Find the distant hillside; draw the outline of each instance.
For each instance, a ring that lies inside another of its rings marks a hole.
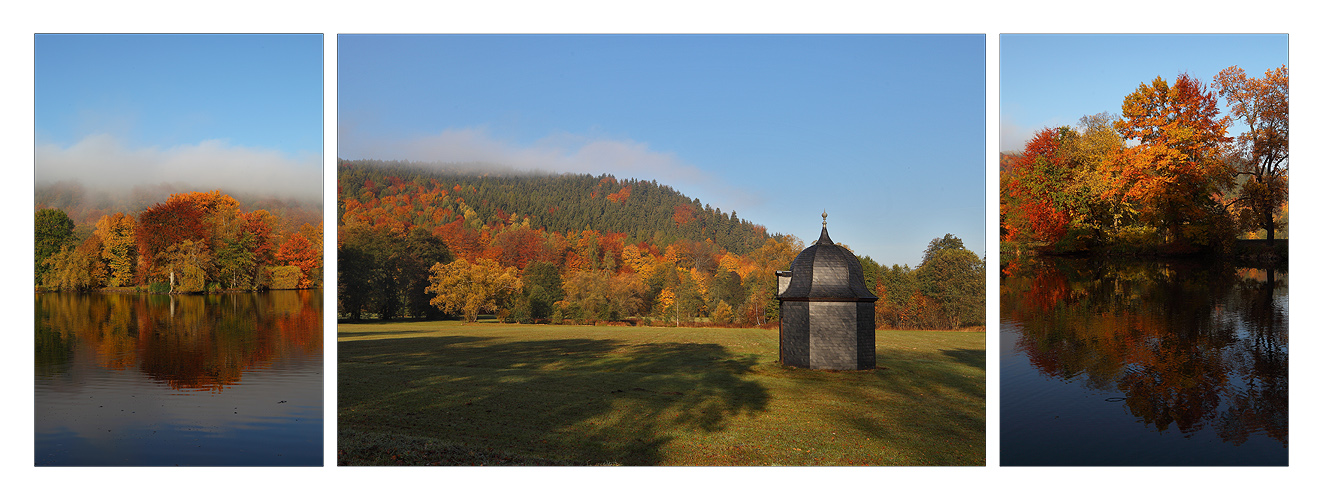
[[[338,224],[343,225],[347,216],[375,223],[386,217],[407,225],[431,229],[461,220],[475,228],[526,223],[530,228],[557,233],[589,229],[605,233],[624,233],[628,242],[644,241],[662,247],[679,240],[710,241],[728,251],[745,254],[762,245],[769,236],[765,227],[739,219],[735,212],[727,213],[686,196],[672,188],[650,180],[618,179],[610,175],[519,173],[470,164],[434,164],[414,162],[367,160],[338,160]]]

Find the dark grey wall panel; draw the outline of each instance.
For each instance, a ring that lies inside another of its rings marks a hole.
[[[809,367],[809,302],[783,302],[781,309],[780,356],[783,364],[799,367]]]
[[[857,368],[856,313],[856,303],[846,302],[809,302],[809,367],[814,369],[853,370]]]
[[[876,340],[874,308],[874,302],[858,302],[856,306],[857,335],[858,370],[872,369],[876,367]]]

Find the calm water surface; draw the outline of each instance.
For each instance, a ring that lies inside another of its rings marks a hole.
[[[40,465],[322,465],[323,442],[323,384],[322,297],[321,291],[278,291],[204,296],[36,293],[35,406],[35,464]]]
[[[1067,259],[1013,261],[1003,272],[1001,286],[1001,464],[1011,465],[1288,465],[1288,289],[1286,272],[1191,263],[1104,263]]]

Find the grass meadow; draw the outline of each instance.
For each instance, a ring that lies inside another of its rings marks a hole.
[[[778,331],[762,329],[523,325],[442,321],[340,324],[338,328],[338,464],[351,465],[984,465],[985,451],[985,332],[877,331],[877,370],[850,372],[831,372],[783,367],[778,362]]]

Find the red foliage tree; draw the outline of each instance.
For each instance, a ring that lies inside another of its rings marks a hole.
[[[483,248],[481,236],[478,232],[466,227],[463,219],[458,219],[447,224],[435,228],[432,233],[439,236],[456,257],[471,261],[482,256]]]
[[[274,262],[275,252],[275,245],[273,239],[274,227],[277,222],[276,217],[265,210],[258,210],[254,212],[239,214],[243,221],[242,230],[252,237],[252,249],[256,266],[266,266]]]
[[[694,220],[695,218],[694,208],[690,205],[684,204],[675,206],[673,220],[678,225],[684,225]]]
[[[297,266],[302,270],[302,277],[299,283],[299,288],[310,288],[312,284],[311,278],[316,268],[320,267],[321,263],[320,251],[311,244],[306,237],[299,233],[295,233],[282,244],[276,253],[276,259],[283,264]]]
[[[1061,152],[1063,130],[1047,128],[1038,132],[1027,142],[1023,153],[1011,158],[1006,174],[1008,178],[1002,206],[1002,223],[1008,240],[1023,238],[1052,242],[1060,240],[1065,234],[1071,219],[1063,194],[1066,189],[1069,174],[1066,159]]]
[[[139,284],[147,283],[150,277],[157,268],[158,257],[170,246],[186,240],[203,241],[208,240],[207,227],[203,219],[205,215],[197,205],[184,198],[171,198],[165,202],[156,204],[140,213],[135,228],[135,238],[141,259],[138,275]]]
[[[525,269],[531,263],[541,259],[544,247],[545,238],[540,231],[522,227],[517,227],[499,233],[492,238],[490,244],[485,253],[487,257],[495,260],[505,267],[515,267],[519,269]]]

